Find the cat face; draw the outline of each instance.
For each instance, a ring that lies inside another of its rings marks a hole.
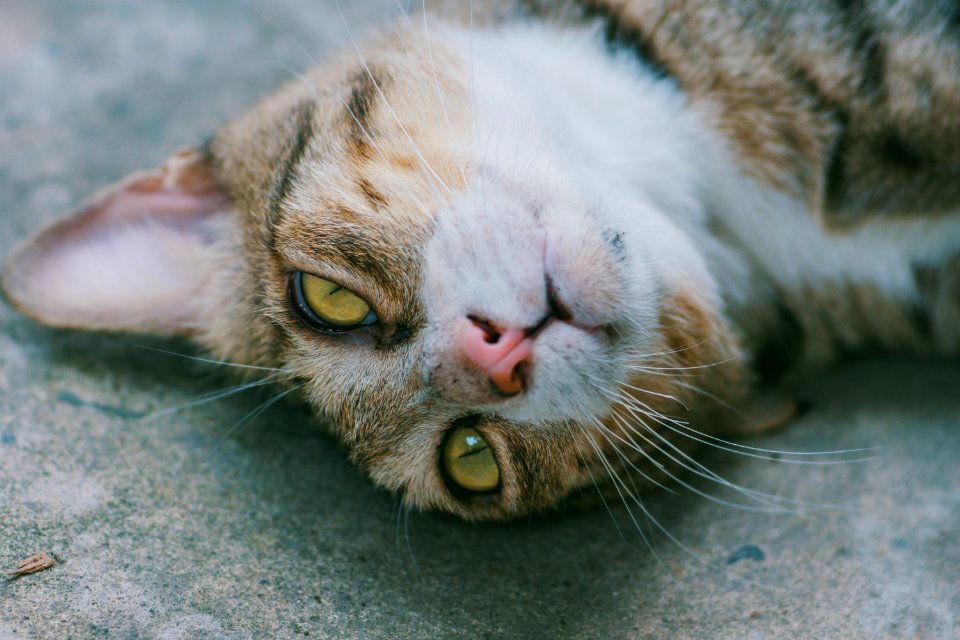
[[[279,369],[283,379],[298,388],[355,459],[378,484],[400,493],[409,506],[449,511],[466,518],[503,518],[542,509],[572,492],[618,473],[632,473],[631,483],[658,475],[647,458],[669,452],[674,439],[645,423],[698,404],[679,379],[692,367],[728,360],[737,351],[718,314],[708,278],[695,269],[666,272],[663,255],[684,255],[685,240],[652,201],[624,196],[591,158],[593,151],[547,87],[528,87],[507,52],[457,32],[408,32],[380,39],[361,56],[351,53],[291,83],[219,132],[203,152],[184,151],[159,170],[136,175],[94,197],[81,212],[28,240],[9,260],[3,284],[10,299],[26,314],[53,325],[188,334],[223,360]],[[731,367],[699,376],[701,390],[733,386],[739,373]],[[468,55],[489,45],[486,55]]]

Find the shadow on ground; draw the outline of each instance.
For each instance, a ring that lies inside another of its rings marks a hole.
[[[47,331],[0,307],[0,567],[14,567],[21,558],[43,549],[59,558],[54,569],[0,583],[0,639],[84,637],[459,638],[945,637],[956,634],[960,609],[955,533],[960,527],[960,399],[960,369],[934,365],[870,360],[843,370],[811,387],[812,409],[787,429],[749,442],[751,446],[797,451],[880,447],[881,459],[867,463],[805,466],[708,453],[704,463],[732,482],[825,508],[783,515],[735,509],[682,492],[647,496],[644,505],[677,543],[633,509],[636,524],[623,504],[562,513],[506,525],[470,525],[437,516],[400,513],[394,498],[373,488],[295,404],[278,403],[245,425],[243,420],[271,397],[268,389],[166,412],[234,382],[217,369],[145,348],[190,352],[182,343]],[[133,168],[153,165],[174,149],[203,140],[216,126],[309,62],[273,20],[318,56],[345,40],[335,3],[283,0],[263,7],[246,2],[134,4],[113,0],[72,3],[43,0],[0,8],[0,148],[11,151],[0,156],[0,254],[32,229]],[[359,32],[394,9],[393,2],[342,3],[348,23]],[[700,484],[728,500],[737,494]]]

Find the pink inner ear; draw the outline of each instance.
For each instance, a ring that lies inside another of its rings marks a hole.
[[[204,304],[202,292],[211,273],[212,244],[224,230],[224,222],[232,221],[230,200],[218,184],[203,154],[192,149],[177,153],[158,169],[137,173],[95,194],[79,212],[46,228],[19,246],[5,267],[3,283],[8,297],[21,311],[41,321],[58,326],[177,333],[200,323],[197,312]]]
[[[195,222],[194,218],[224,210],[229,203],[229,199],[219,186],[202,153],[192,149],[185,149],[174,155],[159,169],[135,174],[93,197],[91,205],[73,220],[80,224],[91,224],[112,226],[150,219],[158,223],[179,226],[188,226]]]
[[[158,190],[149,192],[139,191],[124,191],[119,193],[101,208],[100,215],[107,221],[121,223],[135,219],[150,217],[170,218],[173,222],[179,218],[203,215],[223,209],[229,201],[221,191],[194,195],[171,191],[162,187]]]
[[[176,228],[182,232],[191,234],[206,242],[212,241],[207,226],[198,223],[208,216],[226,209],[230,200],[220,191],[199,195],[191,195],[162,188],[156,191],[120,191],[101,206],[85,211],[77,220],[79,227],[72,230],[81,234],[106,232],[138,223],[154,222],[159,225]]]

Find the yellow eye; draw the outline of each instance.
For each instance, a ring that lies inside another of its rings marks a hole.
[[[500,485],[500,471],[492,450],[484,438],[473,428],[461,427],[454,430],[445,442],[443,450],[443,464],[449,478],[461,488],[474,492],[482,492],[494,490]]]
[[[341,331],[376,322],[376,316],[372,312],[368,303],[351,291],[334,282],[307,273],[299,272],[291,277],[291,298],[294,307],[304,319],[324,330]]]

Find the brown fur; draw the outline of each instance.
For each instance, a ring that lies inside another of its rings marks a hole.
[[[599,19],[605,22],[610,43],[633,49],[656,69],[676,79],[693,104],[725,136],[751,172],[771,184],[805,198],[829,225],[848,225],[875,216],[926,215],[956,212],[960,207],[960,65],[960,33],[956,4],[950,0],[903,3],[890,0],[765,2],[753,0],[565,0],[561,3],[532,0],[520,3],[537,13],[573,20]]]
[[[924,335],[931,336],[944,347],[942,351],[946,353],[960,353],[960,333],[957,328],[960,327],[960,253],[938,268],[933,268],[926,266],[915,266],[914,272],[918,287],[922,294],[921,307],[918,311],[917,331]]]
[[[654,342],[598,426],[569,420],[532,425],[453,407],[420,368],[426,315],[421,291],[424,248],[451,197],[477,170],[469,155],[472,113],[463,62],[435,43],[428,56],[423,38],[410,33],[404,42],[386,35],[361,63],[354,51],[291,83],[218,132],[205,151],[203,170],[212,172],[232,202],[235,222],[209,250],[216,266],[204,291],[204,321],[182,329],[220,359],[281,369],[288,382],[297,386],[358,463],[382,486],[402,494],[411,507],[447,510],[467,519],[511,517],[544,509],[613,474],[617,494],[667,479],[692,442],[670,428],[672,418],[717,431],[763,388],[758,344],[743,343],[793,323],[807,361],[825,361],[839,349],[862,348],[867,341],[918,352],[931,351],[931,338],[956,345],[960,300],[960,256],[941,268],[922,266],[914,271],[924,304],[914,309],[862,285],[770,293],[771,302],[752,319],[732,318],[718,301],[689,283],[662,292]],[[945,1],[902,8],[877,0],[856,3],[677,0],[568,0],[561,2],[488,2],[478,22],[535,13],[562,21],[601,21],[610,46],[633,50],[661,75],[674,78],[706,121],[725,137],[748,171],[777,188],[802,197],[829,223],[860,222],[868,216],[940,213],[960,210],[960,58],[955,7]],[[374,329],[339,335],[318,334],[297,319],[288,305],[288,275],[299,270],[334,280],[370,302],[380,320]],[[452,494],[438,470],[441,443],[453,424],[468,424],[482,433],[499,460],[502,484],[499,494],[463,500]],[[778,409],[758,421],[772,424],[790,413]],[[759,327],[754,336],[737,332],[739,321]],[[445,103],[424,97],[441,85]],[[6,272],[22,277],[15,260]]]
[[[461,102],[467,91],[443,70],[458,63],[434,50],[455,127],[435,126],[445,118],[432,101],[411,102],[404,90],[433,69],[414,66],[392,43],[367,60],[369,76],[352,55],[334,63],[312,87],[296,81],[220,133],[210,146],[217,168],[240,209],[255,220],[265,209],[273,215],[250,228],[245,251],[276,267],[273,279],[251,274],[264,284],[258,304],[272,322],[258,330],[270,343],[284,345],[273,364],[291,364],[305,348],[321,348],[322,341],[291,319],[283,304],[283,268],[316,268],[306,249],[334,265],[341,281],[377,305],[387,330],[414,337],[394,342],[380,335],[377,367],[408,372],[399,383],[367,368],[334,394],[303,372],[306,396],[333,425],[353,457],[381,485],[402,492],[412,507],[450,510],[465,518],[517,516],[555,504],[565,495],[615,474],[627,484],[612,487],[619,493],[667,478],[691,443],[652,418],[640,419],[628,404],[703,427],[723,428],[757,385],[746,369],[738,339],[713,305],[689,292],[671,292],[661,317],[662,340],[648,370],[632,376],[623,402],[601,421],[605,432],[566,423],[532,429],[480,414],[461,417],[430,398],[411,407],[406,399],[426,393],[418,370],[400,365],[418,359],[416,333],[423,321],[416,293],[422,245],[443,195],[425,169],[424,160],[452,187],[462,185],[460,142],[468,138],[469,107]],[[887,14],[823,4],[786,4],[775,14],[754,3],[678,1],[668,2],[567,2],[562,9],[523,2],[522,11],[545,11],[560,20],[604,19],[611,45],[632,47],[663,73],[675,78],[698,110],[735,146],[747,169],[776,187],[804,196],[829,222],[855,221],[867,211],[880,215],[938,211],[960,204],[960,181],[954,182],[960,151],[953,118],[918,118],[920,111],[952,108],[959,86],[942,77],[923,104],[882,88],[902,86],[908,75],[931,74],[958,53],[919,17],[897,32],[880,28]],[[870,335],[845,335],[843,327],[861,327],[864,313],[896,320],[874,327],[878,341],[900,346],[917,341],[915,318],[899,304],[854,287],[840,291],[794,292],[783,299],[787,307],[798,307],[790,295],[837,311],[827,320],[808,314],[801,321],[801,331],[831,354],[840,347],[860,348]],[[498,498],[452,500],[439,475],[421,470],[438,466],[439,445],[453,420],[467,420],[484,434],[500,461],[503,484]],[[923,146],[925,158],[943,160],[932,173],[927,162],[910,170],[893,155],[873,152],[896,130],[904,144]],[[906,36],[905,30],[920,33],[928,46],[908,67],[888,40]],[[205,340],[220,356],[262,362],[262,353],[224,350],[221,335]],[[518,8],[502,2],[477,20],[514,15]],[[405,132],[383,106],[381,90],[404,120]],[[412,157],[407,135],[412,136],[426,158]],[[296,170],[309,162],[309,180]],[[330,81],[344,88],[332,95]]]

